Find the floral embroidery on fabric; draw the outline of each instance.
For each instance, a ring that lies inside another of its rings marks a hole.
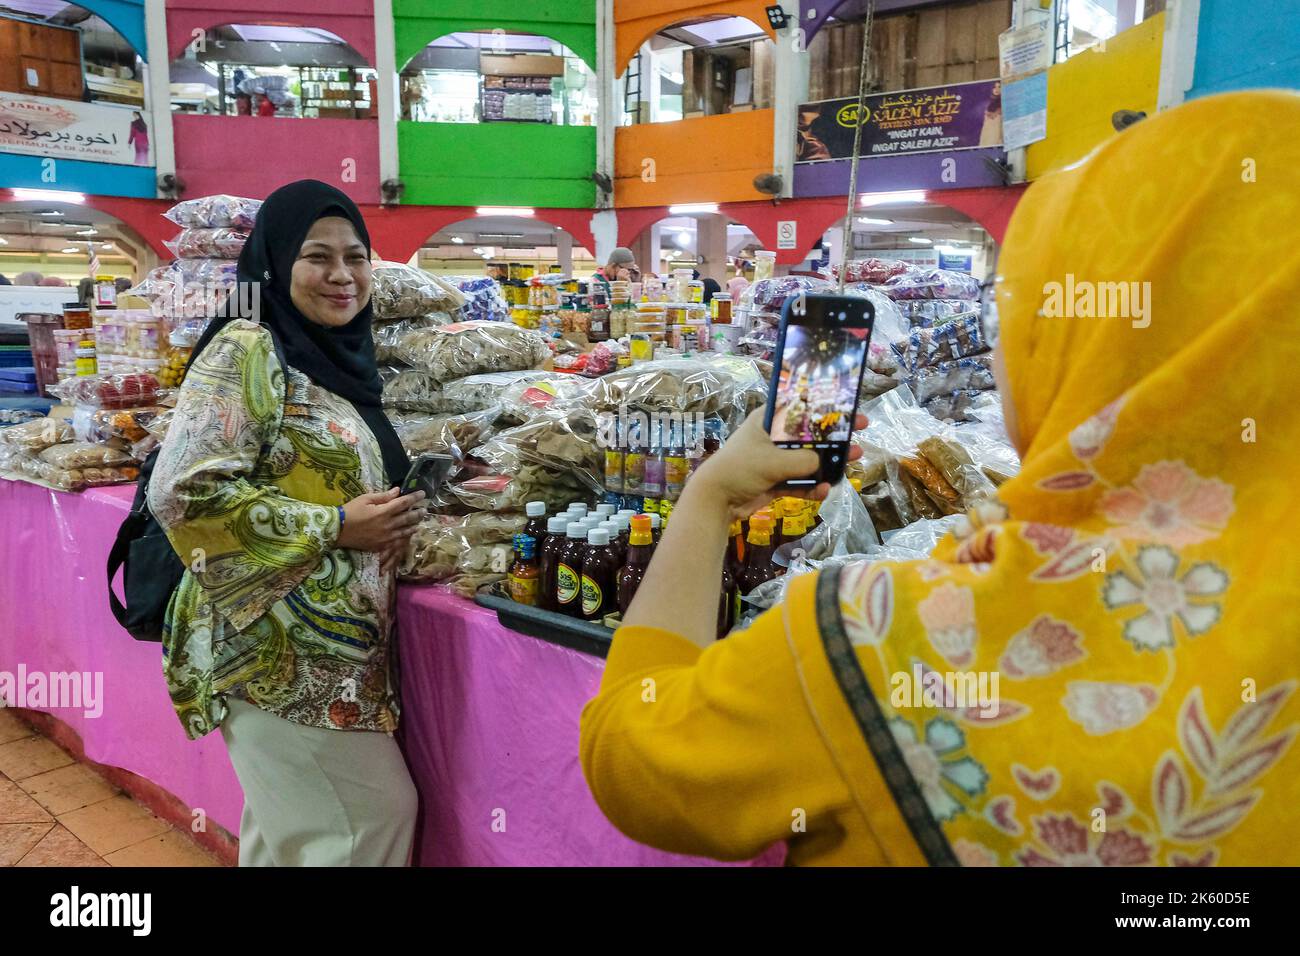
[[[1103,588],[1103,599],[1106,607],[1112,610],[1135,605],[1142,605],[1146,612],[1124,624],[1124,637],[1140,651],[1174,646],[1175,640],[1173,622],[1176,617],[1191,637],[1204,634],[1220,619],[1220,604],[1202,601],[1193,604],[1192,598],[1205,598],[1223,594],[1229,582],[1227,573],[1212,563],[1204,562],[1193,565],[1180,577],[1175,577],[1179,564],[1179,555],[1165,546],[1146,546],[1139,549],[1135,563],[1143,578],[1139,582],[1121,570],[1107,575]]]
[[[1019,836],[1023,834],[1023,827],[1015,817],[1015,802],[1013,798],[1004,795],[991,799],[985,807],[985,817],[996,829],[1013,836]]]
[[[1042,523],[1031,523],[1025,525],[1021,536],[1027,541],[1041,554],[1054,554],[1060,551],[1070,543],[1074,536],[1074,529]]]
[[[1094,458],[1101,452],[1112,434],[1125,400],[1124,395],[1108,404],[1096,414],[1075,428],[1069,435],[1069,445],[1076,457],[1084,461]]]
[[[929,808],[939,821],[949,820],[964,811],[966,801],[982,793],[989,778],[984,768],[970,756],[957,754],[965,747],[965,734],[955,723],[945,718],[933,718],[926,723],[924,740],[920,739],[913,725],[900,717],[889,720],[891,730],[902,752],[903,757]]]
[[[888,567],[865,564],[845,568],[845,575],[853,575],[850,583],[851,589],[840,593],[862,595],[863,600],[847,600],[841,596],[841,616],[846,634],[854,645],[866,644],[879,645],[891,627],[894,609],[893,584]]]
[[[1116,682],[1072,681],[1067,686],[1067,692],[1062,702],[1072,720],[1081,725],[1089,735],[1103,735],[1134,726],[1142,721],[1158,701],[1158,693],[1154,687]]]
[[[1044,801],[1055,795],[1061,785],[1061,777],[1055,767],[1047,767],[1036,773],[1018,763],[1012,763],[1011,768],[1012,774],[1017,784],[1025,794],[1038,801]]]
[[[974,646],[977,638],[973,594],[970,589],[946,583],[935,588],[916,608],[932,647],[954,666],[966,666],[974,659]]]
[[[1068,624],[1045,614],[1034,619],[1028,627],[1013,636],[999,661],[1000,670],[1011,679],[1024,679],[1045,676],[1085,658],[1086,654],[1081,645],[1083,636]]]
[[[971,841],[964,839],[958,839],[953,845],[954,852],[962,867],[995,867],[1000,865],[997,854],[981,843]]]
[[[1043,850],[1031,847],[1015,855],[1023,866],[1139,866],[1154,863],[1155,847],[1140,835],[1124,829],[1111,829],[1101,834],[1094,833],[1071,814],[1045,814],[1031,819],[1037,839]]]
[[[1234,511],[1233,488],[1218,479],[1203,479],[1181,461],[1164,461],[1142,467],[1132,486],[1106,491],[1098,508],[1115,527],[1112,532],[1118,537],[1155,541],[1177,547],[1200,543],[1218,537]]]

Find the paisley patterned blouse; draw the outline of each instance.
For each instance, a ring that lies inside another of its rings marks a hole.
[[[359,495],[385,490],[386,478],[379,445],[352,405],[279,362],[269,332],[254,323],[236,320],[217,335],[190,368],[150,483],[149,505],[188,568],[168,607],[164,637],[164,670],[174,707],[190,739],[208,735],[226,716],[225,696],[230,694],[295,723],[333,729],[392,731],[399,709],[391,628],[394,579],[381,573],[378,554],[334,548],[339,531],[339,506]]]

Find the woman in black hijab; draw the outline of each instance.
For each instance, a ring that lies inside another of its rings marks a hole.
[[[369,236],[356,205],[341,191],[317,181],[300,181],[276,190],[264,203],[238,262],[239,287],[197,345],[149,485],[149,506],[188,569],[167,610],[163,667],[175,709],[190,738],[220,728],[243,788],[246,802],[240,828],[240,865],[404,865],[414,831],[416,793],[392,734],[400,711],[395,664],[394,569],[421,514],[422,494],[397,496],[409,461],[383,411],[371,332]]]

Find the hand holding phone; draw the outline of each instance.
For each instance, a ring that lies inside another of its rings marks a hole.
[[[401,495],[407,495],[417,491],[423,491],[427,500],[433,499],[442,483],[450,472],[454,464],[454,458],[449,455],[428,453],[418,456],[412,464],[401,486]]]
[[[875,310],[869,300],[856,297],[829,295],[802,295],[787,301],[783,310],[765,418],[765,428],[778,448],[813,450],[821,461],[816,472],[806,477],[789,479],[781,486],[790,489],[809,489],[823,482],[837,484],[849,459],[849,441],[856,418],[859,390],[866,363]]]

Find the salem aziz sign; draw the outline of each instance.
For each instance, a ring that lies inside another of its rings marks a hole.
[[[860,121],[857,97],[821,101],[800,106],[796,160],[806,162],[846,159],[852,156],[855,123],[862,122],[862,157],[921,153],[1002,145],[1000,81],[992,80],[869,96],[865,101],[866,111]]]
[[[0,92],[0,152],[15,153],[107,163],[136,165],[136,149],[129,139],[134,112],[130,108]]]

